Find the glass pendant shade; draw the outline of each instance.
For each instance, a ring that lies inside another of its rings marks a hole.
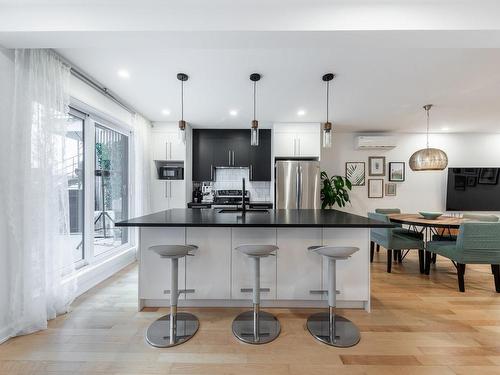
[[[324,124],[322,135],[323,135],[323,147],[326,148],[331,148],[332,146],[332,124],[329,122],[328,122]]]
[[[427,148],[416,151],[410,158],[409,163],[410,168],[414,171],[444,170],[448,164],[448,160],[447,156],[445,152],[439,149],[433,148]]]
[[[251,146],[258,146],[259,144],[259,134],[258,121],[254,120],[252,121],[251,134]]]
[[[178,133],[178,139],[180,143],[185,143],[186,141],[186,123],[184,120],[180,120],[179,122]]]

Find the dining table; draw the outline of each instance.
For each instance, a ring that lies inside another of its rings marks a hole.
[[[427,257],[432,256],[428,250],[428,242],[432,241],[433,235],[440,236],[444,241],[448,238],[452,241],[453,232],[457,230],[463,222],[468,220],[459,216],[443,215],[434,219],[427,219],[419,214],[412,214],[400,213],[398,214],[389,214],[387,215],[392,223],[404,225],[408,225],[408,229],[416,233],[422,233],[425,248],[424,257]],[[422,273],[429,274],[429,270],[420,268]],[[432,259],[435,264],[435,254]],[[426,263],[424,258],[424,265]]]

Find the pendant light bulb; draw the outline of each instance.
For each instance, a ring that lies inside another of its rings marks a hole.
[[[443,170],[447,167],[448,163],[448,158],[446,153],[440,149],[434,148],[429,148],[429,131],[430,117],[429,112],[433,105],[432,104],[428,104],[423,107],[426,112],[427,123],[426,140],[426,148],[416,151],[410,158],[409,162],[410,168],[414,171],[420,171]]]
[[[322,76],[322,80],[327,83],[326,92],[326,121],[323,125],[322,134],[323,144],[323,148],[332,148],[332,124],[329,120],[329,97],[330,81],[336,76],[332,73],[328,73]]]
[[[251,137],[250,142],[251,146],[258,146],[259,144],[259,133],[258,122],[256,119],[256,83],[260,80],[261,76],[261,75],[257,73],[254,73],[250,75],[250,79],[253,83],[253,119],[251,123]]]
[[[183,117],[184,109],[184,82],[188,80],[188,75],[184,73],[179,73],[177,74],[177,78],[181,83],[181,119],[178,124],[178,136],[179,142],[185,144],[186,140],[186,120],[185,122]]]

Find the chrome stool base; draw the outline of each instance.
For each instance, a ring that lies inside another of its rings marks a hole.
[[[277,318],[273,315],[264,311],[254,312],[256,311],[248,311],[240,314],[233,320],[232,327],[233,333],[240,341],[251,344],[263,344],[268,343],[277,338],[280,332],[280,324]],[[257,318],[254,320],[254,315]]]
[[[350,347],[356,345],[360,340],[360,333],[358,328],[349,320],[339,315],[333,314],[331,316],[329,312],[321,312],[310,316],[307,321],[307,328],[311,334],[318,340],[326,344],[337,347]]]
[[[197,317],[192,314],[180,312],[175,314],[174,321],[174,326],[171,330],[171,313],[163,316],[151,324],[147,330],[146,339],[149,344],[155,347],[163,348],[175,346],[184,343],[194,336],[199,327],[199,322]]]

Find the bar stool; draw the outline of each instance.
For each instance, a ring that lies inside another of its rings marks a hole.
[[[337,347],[348,347],[356,345],[360,339],[360,333],[358,328],[349,320],[339,315],[335,314],[334,309],[336,306],[336,260],[345,260],[360,249],[356,247],[311,246],[308,250],[313,251],[328,260],[328,299],[329,311],[314,314],[309,317],[307,321],[307,327],[310,333],[318,340],[329,345]]]
[[[246,343],[253,344],[264,344],[272,341],[280,334],[280,324],[277,318],[273,315],[264,311],[260,311],[260,259],[264,257],[273,256],[273,252],[277,251],[279,247],[272,245],[242,245],[235,248],[239,251],[253,259],[254,286],[253,287],[253,311],[247,311],[242,313],[235,318],[232,325],[233,334],[240,340]]]
[[[192,254],[198,247],[194,245],[159,245],[149,247],[149,249],[159,254],[162,259],[170,259],[171,269],[170,314],[163,316],[151,324],[147,330],[146,339],[149,344],[153,346],[162,348],[175,346],[185,342],[195,335],[199,327],[199,322],[197,317],[192,314],[183,312],[177,313],[177,307],[178,297],[180,293],[186,293],[193,292],[193,290],[178,290],[178,259]]]

